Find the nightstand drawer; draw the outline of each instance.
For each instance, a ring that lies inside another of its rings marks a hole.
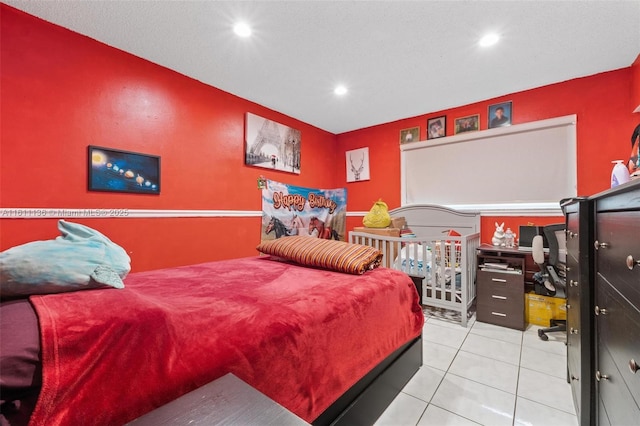
[[[476,299],[478,308],[478,311],[482,307],[504,313],[520,314],[524,313],[524,304],[523,300],[524,296],[521,294],[515,295],[508,293],[504,293],[494,292],[496,293],[482,294],[478,294]]]
[[[478,321],[521,330],[525,329],[524,313],[523,304],[518,305],[513,303],[511,305],[491,303],[482,303],[478,299],[477,311],[476,315]]]
[[[521,287],[523,283],[523,274],[515,274],[495,272],[490,272],[479,270],[477,273],[477,282],[479,286],[485,284],[490,284],[501,285],[504,287]]]
[[[486,274],[479,270],[477,281],[477,298],[488,298],[494,295],[502,296],[518,300],[520,304],[523,304],[524,287],[524,283],[521,275],[514,277],[508,274]]]

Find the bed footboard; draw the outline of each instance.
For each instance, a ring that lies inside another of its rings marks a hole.
[[[469,309],[474,301],[476,293],[475,283],[476,269],[476,250],[480,244],[480,233],[458,236],[440,236],[429,238],[422,237],[410,238],[385,236],[359,232],[349,232],[349,242],[375,247],[383,252],[382,266],[400,270],[411,276],[422,278],[422,301],[424,305],[452,310],[461,313],[461,325],[466,327]]]
[[[401,347],[384,360],[343,395],[313,422],[313,426],[338,425],[350,426],[359,425],[369,425],[373,424],[405,386],[422,365],[422,337],[420,336]]]

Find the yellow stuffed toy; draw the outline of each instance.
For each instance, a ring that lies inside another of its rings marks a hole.
[[[388,212],[388,207],[386,203],[379,199],[373,206],[363,219],[363,226],[370,228],[384,228],[389,226],[391,222],[391,218]]]

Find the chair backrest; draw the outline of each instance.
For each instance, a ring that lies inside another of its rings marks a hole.
[[[534,262],[542,268],[545,262],[544,251],[544,244],[542,235],[537,235],[533,237],[532,244],[532,255]]]
[[[548,264],[556,267],[559,257],[559,253],[560,249],[566,249],[566,236],[564,232],[566,227],[564,223],[560,223],[558,224],[544,225],[543,231],[545,235],[548,242],[549,248],[549,255]]]

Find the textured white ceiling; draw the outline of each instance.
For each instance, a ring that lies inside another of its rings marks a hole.
[[[285,1],[74,1],[2,0],[7,4],[241,97],[258,103],[333,133],[339,133],[457,106],[565,80],[630,66],[640,52],[640,1]],[[240,18],[253,26],[254,34],[250,39],[238,39],[232,32],[233,23]],[[489,30],[501,33],[501,42],[489,49],[481,49],[476,41]],[[340,99],[332,93],[338,82],[346,85],[350,92]]]

